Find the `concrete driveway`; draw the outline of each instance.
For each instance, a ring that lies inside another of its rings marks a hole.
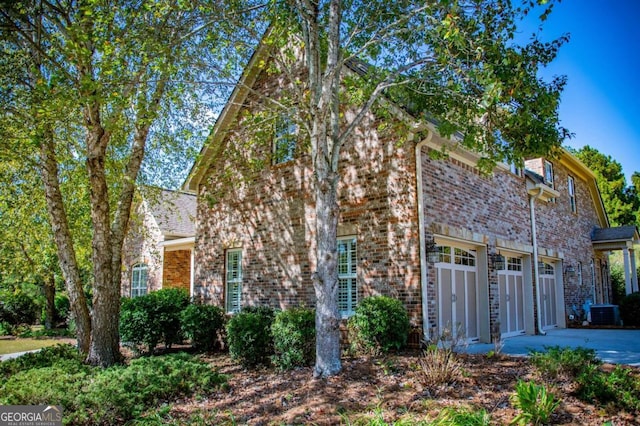
[[[525,336],[519,336],[505,339],[502,353],[511,355],[522,356],[528,355],[531,350],[543,351],[545,346],[555,346],[575,348],[579,346],[596,350],[597,356],[603,361],[608,363],[623,364],[640,367],[640,330],[602,329],[554,329],[547,331],[547,335]],[[494,345],[480,343],[470,345],[463,351],[469,353],[486,353],[494,349]]]

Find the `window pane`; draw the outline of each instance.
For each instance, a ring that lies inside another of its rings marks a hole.
[[[242,251],[239,249],[235,249],[227,251],[226,262],[226,304],[227,312],[239,312],[241,307],[242,279]]]
[[[274,163],[277,164],[292,160],[295,152],[297,133],[297,127],[289,117],[281,116],[276,120],[274,140]]]
[[[356,241],[353,236],[348,238],[342,238],[338,240],[338,307],[340,312],[344,315],[348,315],[353,313],[357,304],[356,255]]]

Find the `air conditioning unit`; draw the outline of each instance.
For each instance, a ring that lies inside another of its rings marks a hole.
[[[619,311],[619,307],[617,305],[603,304],[596,305],[590,305],[591,321],[591,325],[620,325],[621,323]]]

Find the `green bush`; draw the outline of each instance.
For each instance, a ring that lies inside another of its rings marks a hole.
[[[273,364],[278,368],[282,370],[288,370],[297,367],[311,365],[315,358],[315,311],[311,309],[301,308],[296,308],[283,311],[277,313],[271,327],[271,331],[273,338],[274,354],[271,359]]]
[[[220,339],[219,335],[224,327],[226,318],[223,310],[217,306],[197,304],[191,304],[184,309],[181,314],[181,325],[183,334],[186,338],[191,340],[191,343],[196,349],[208,351],[214,350]]]
[[[593,365],[586,368],[577,379],[578,387],[577,393],[579,398],[586,402],[592,402],[597,401],[600,405],[607,406],[622,410],[627,410],[631,412],[636,412],[640,411],[640,379],[632,374],[630,370],[617,366],[614,370],[609,373],[603,371]]]
[[[252,367],[261,364],[268,364],[270,356],[274,354],[273,347],[273,341],[271,333],[271,326],[274,320],[275,312],[272,308],[266,307],[249,307],[232,316],[228,322],[226,327],[230,356],[246,367]]]
[[[12,325],[27,324],[35,324],[41,309],[36,300],[24,292],[20,291],[14,292],[5,292],[2,297],[2,301],[0,301],[0,322],[6,322]]]
[[[179,289],[163,289],[135,298],[124,298],[122,302],[120,320],[120,331],[122,341],[130,344],[137,351],[141,345],[146,346],[148,352],[152,353],[155,347],[162,342],[168,348],[174,343],[178,343],[182,340],[180,320],[181,313],[187,306],[189,302],[187,293]]]
[[[226,377],[215,372],[205,363],[186,354],[182,353],[159,357],[140,358],[133,360],[129,366],[117,366],[98,372],[87,386],[85,391],[78,396],[78,406],[83,408],[84,413],[80,412],[75,415],[80,416],[78,423],[82,423],[82,416],[88,412],[88,424],[122,424],[137,417],[149,408],[158,406],[165,401],[212,391],[227,381]]]
[[[623,321],[624,325],[629,326],[640,326],[640,292],[636,292],[625,296],[619,302],[620,314]]]
[[[552,379],[556,379],[562,375],[572,378],[577,378],[589,365],[600,365],[601,361],[597,358],[595,350],[582,347],[578,347],[574,349],[568,347],[552,346],[545,346],[545,352],[538,352],[534,351],[530,352],[530,359],[537,369]]]
[[[7,322],[1,321],[0,322],[0,336],[11,335],[13,334],[13,326]]]
[[[11,376],[15,374],[37,368],[50,367],[58,363],[67,361],[73,364],[81,365],[84,358],[76,348],[68,344],[60,344],[43,348],[39,351],[25,354],[19,357],[0,362],[0,384]]]
[[[102,369],[85,365],[67,348],[60,347],[46,352],[35,358],[31,357],[32,365],[18,358],[13,365],[11,376],[0,385],[0,404],[32,405],[37,404],[52,404],[64,406],[64,423],[78,425],[101,425],[124,424],[165,402],[206,393],[218,388],[226,382],[226,377],[215,372],[205,363],[183,353],[161,357],[134,359],[129,366],[118,366]]]
[[[446,407],[441,410],[437,417],[430,425],[433,426],[489,426],[491,423],[491,417],[484,409],[474,410],[462,407],[455,408],[451,407]]]
[[[406,345],[408,335],[410,327],[408,316],[405,308],[399,300],[384,296],[366,297],[357,307],[355,313],[349,320],[348,325],[350,340],[354,349],[361,350],[386,353],[392,349],[399,349]]]

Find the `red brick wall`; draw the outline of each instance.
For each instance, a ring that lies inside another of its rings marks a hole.
[[[163,288],[179,288],[189,292],[190,288],[191,258],[191,250],[176,250],[174,251],[165,251],[164,255],[163,272]]]
[[[243,144],[237,152],[229,143],[223,149],[224,155],[212,166],[204,183],[199,190],[196,247],[196,293],[219,304],[224,304],[224,277],[225,249],[239,247],[243,248],[243,305],[264,304],[282,308],[298,305],[314,306],[315,297],[311,277],[314,268],[315,208],[313,198],[313,181],[307,146],[302,145],[294,162],[273,166],[268,161],[269,144],[269,140],[262,147]],[[396,138],[376,131],[379,123],[370,116],[343,149],[341,160],[341,183],[339,187],[340,220],[339,235],[355,235],[357,239],[357,279],[359,299],[372,294],[391,295],[405,301],[414,322],[418,323],[420,315],[420,271],[413,148],[411,143],[400,144]],[[250,120],[245,119],[229,133],[229,141],[256,140],[250,132]],[[280,86],[267,79],[258,82],[269,92]],[[249,165],[256,159],[266,159],[262,167],[254,169]],[[259,101],[254,98],[247,101],[251,108],[259,108]]]

